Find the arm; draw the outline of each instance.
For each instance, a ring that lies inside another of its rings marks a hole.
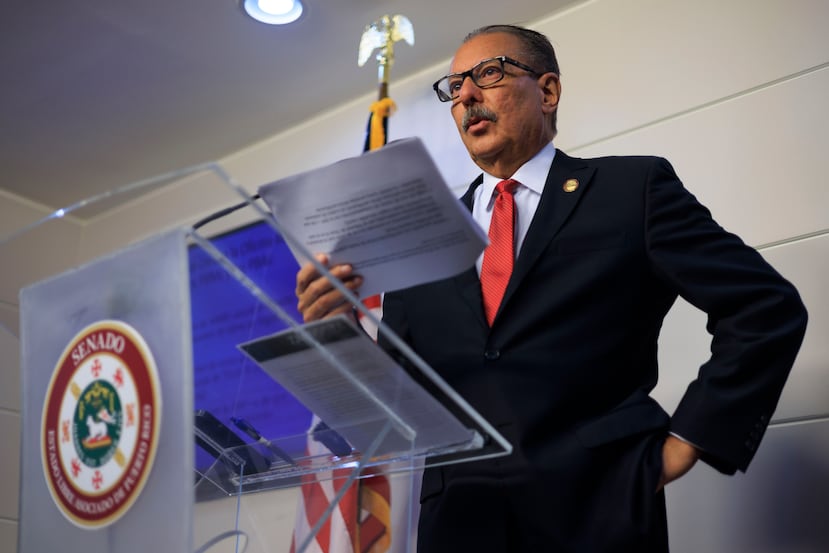
[[[692,445],[670,434],[663,445],[662,456],[663,463],[662,474],[657,490],[658,491],[671,482],[679,478],[690,471],[700,457],[700,452]]]
[[[759,253],[715,223],[708,212],[683,186],[666,160],[657,160],[651,168],[646,191],[646,240],[653,271],[676,292],[708,315],[708,331],[712,334],[711,357],[699,370],[698,378],[691,383],[672,417],[672,431],[700,448],[700,458],[722,472],[729,473],[746,469],[771,418],[805,332],[806,313],[796,289],[765,262]],[[674,467],[679,474],[688,461],[674,465],[668,457],[681,456],[686,449],[671,442],[666,442],[666,472]]]

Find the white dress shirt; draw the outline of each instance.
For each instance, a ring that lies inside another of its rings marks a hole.
[[[552,141],[523,165],[510,177],[520,183],[514,192],[515,206],[515,226],[514,233],[515,241],[514,250],[517,258],[537,207],[553,160],[555,156],[555,148]],[[497,185],[503,179],[484,173],[482,184],[478,186],[474,192],[472,213],[473,217],[484,230],[488,233],[494,202],[494,192]],[[477,260],[476,265],[479,276],[483,257],[483,252]]]

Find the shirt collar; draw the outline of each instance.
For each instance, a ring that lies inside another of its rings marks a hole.
[[[548,174],[556,152],[554,144],[550,142],[541,149],[537,154],[518,169],[510,178],[517,180],[525,187],[540,195],[543,191]],[[481,198],[491,198],[497,184],[503,179],[484,173],[481,188]]]

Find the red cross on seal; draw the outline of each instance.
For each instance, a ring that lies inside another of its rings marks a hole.
[[[97,358],[96,358],[93,363],[91,370],[95,378],[98,378],[102,369],[102,365],[99,359]]]
[[[103,483],[103,477],[100,471],[96,470],[92,479],[93,488],[97,490],[100,489]]]

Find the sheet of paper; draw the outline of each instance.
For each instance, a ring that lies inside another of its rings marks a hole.
[[[452,446],[481,446],[473,440],[477,435],[458,421],[445,406],[429,393],[349,319],[340,316],[304,325],[305,331],[324,347],[329,357],[305,339],[298,330],[292,329],[242,344],[238,347],[258,364],[273,378],[331,427],[342,435],[359,451],[366,451],[391,418],[389,413],[394,413],[413,433],[401,432],[401,426],[392,424],[376,455],[385,455],[398,451],[430,450]],[[336,359],[338,364],[332,363],[331,358]]]
[[[422,142],[415,137],[392,142],[377,150],[327,166],[279,180],[261,187],[259,192],[279,222],[310,254],[326,253],[332,264],[350,263],[364,279],[360,292],[363,297],[453,276],[471,267],[487,243],[487,236],[468,211],[451,192]],[[307,256],[292,248],[300,264],[307,262]]]

